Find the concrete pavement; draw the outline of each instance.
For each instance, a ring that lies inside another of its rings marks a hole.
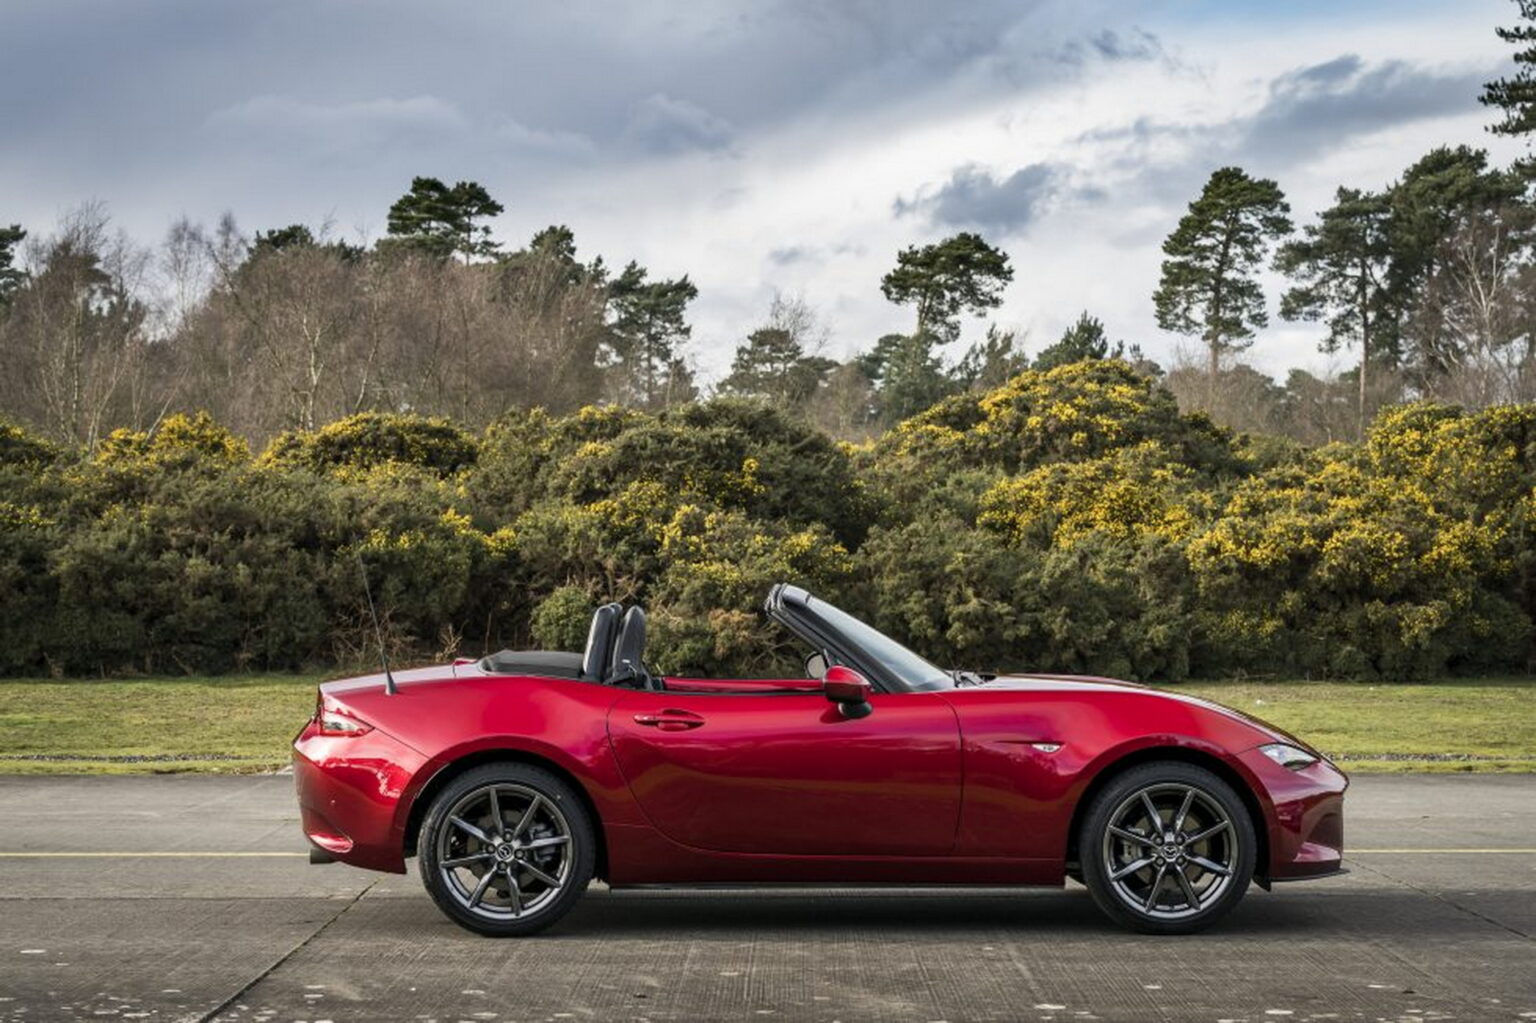
[[[573,913],[543,937],[518,941],[478,939],[443,919],[413,878],[307,865],[288,777],[0,777],[0,1020],[108,1019],[269,1021],[370,1020],[913,1020],[1536,1020],[1536,775],[1482,776],[1358,776],[1348,798],[1349,876],[1252,892],[1217,930],[1192,938],[1155,939],[1119,932],[1100,917],[1083,889],[921,891],[613,892],[596,885]]]

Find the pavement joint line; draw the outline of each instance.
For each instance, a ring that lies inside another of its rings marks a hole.
[[[199,1018],[198,1023],[210,1023],[295,955],[306,947],[363,898],[379,881],[375,880],[361,890],[318,928],[294,946],[254,977],[208,1012]]]
[[[1390,874],[1378,868],[1361,863],[1356,863],[1362,870],[1408,888],[1422,895],[1436,900],[1477,919],[1528,941],[1533,940],[1533,935],[1462,904],[1443,894]]]

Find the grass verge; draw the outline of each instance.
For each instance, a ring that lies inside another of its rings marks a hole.
[[[234,676],[209,679],[191,678],[100,681],[0,680],[0,773],[45,774],[106,773],[248,773],[275,770],[288,762],[288,744],[312,710],[314,687],[321,676]],[[1272,722],[1337,757],[1350,772],[1455,772],[1536,771],[1536,679],[1473,679],[1420,684],[1285,682],[1188,683],[1168,689],[1203,696]]]
[[[288,745],[313,710],[316,676],[230,676],[215,678],[41,681],[37,680],[0,680],[0,773],[249,773],[274,770],[288,763]]]
[[[1536,679],[1483,678],[1425,683],[1249,682],[1191,683],[1167,688],[1206,697],[1269,722],[1296,735],[1334,757],[1350,772],[1473,772],[1536,771]]]

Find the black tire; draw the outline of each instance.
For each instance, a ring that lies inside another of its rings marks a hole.
[[[1095,797],[1084,817],[1077,844],[1083,879],[1097,905],[1109,917],[1129,929],[1152,934],[1188,934],[1205,929],[1232,910],[1245,894],[1254,873],[1257,845],[1253,823],[1246,806],[1230,785],[1209,770],[1186,763],[1169,761],[1141,764],[1113,778]]]
[[[583,894],[593,874],[596,842],[594,824],[581,798],[569,783],[547,770],[532,765],[510,762],[481,765],[453,779],[436,797],[422,823],[417,846],[419,867],[425,888],[442,911],[456,923],[479,934],[498,937],[528,936],[559,921]],[[499,832],[491,823],[499,818]]]

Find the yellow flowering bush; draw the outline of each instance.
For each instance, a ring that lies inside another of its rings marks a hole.
[[[273,669],[353,663],[373,653],[359,561],[367,568],[392,652],[401,659],[533,644],[579,646],[592,606],[605,599],[643,602],[653,614],[652,661],[664,670],[736,674],[798,671],[797,654],[757,611],[773,582],[796,581],[843,603],[942,664],[985,670],[1053,670],[1158,679],[1245,674],[1404,678],[1528,667],[1536,600],[1536,405],[1473,410],[1423,403],[1384,409],[1363,442],[1307,450],[1266,437],[1237,437],[1177,408],[1170,394],[1125,364],[1108,359],[1022,373],[991,392],[953,396],[864,445],[838,444],[765,404],[729,398],[650,413],[597,405],[560,418],[535,410],[508,412],[477,437],[446,421],[371,412],[278,438],[255,460],[243,441],[203,414],[170,416],[154,430],[113,432],[92,452],[66,452],[0,422],[0,671],[12,673]]]
[[[424,468],[445,477],[474,464],[480,451],[477,439],[444,418],[373,412],[363,412],[338,420],[313,431],[288,431],[274,439],[260,457],[263,464],[304,467],[317,471],[332,471],[345,468],[367,468],[387,463],[399,463]]]

